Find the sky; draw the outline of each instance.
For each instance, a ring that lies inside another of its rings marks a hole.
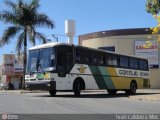
[[[70,19],[75,20],[76,24],[76,33],[74,39],[74,43],[78,45],[78,36],[84,34],[101,31],[118,29],[137,28],[145,28],[152,27],[156,26],[157,22],[156,21],[152,16],[152,15],[146,12],[145,9],[146,0],[40,0],[40,5],[39,12],[45,13],[45,14],[49,16],[50,19],[54,21],[56,27],[53,29],[42,28],[38,28],[37,31],[41,32],[46,35],[47,38],[53,40],[51,41],[55,41],[55,40],[52,36],[53,33],[56,37],[58,37],[59,42],[67,42],[67,38],[65,35],[65,26],[64,24],[66,19]],[[5,47],[0,48],[0,57],[4,54],[15,53],[16,38],[9,43],[10,44],[3,46]],[[2,35],[4,30],[11,25],[7,24],[7,25],[0,21],[0,39]],[[4,0],[0,0],[0,11],[2,11],[6,9],[6,7],[4,3]],[[32,46],[30,45],[29,44],[28,48]],[[41,44],[38,41],[37,44]]]

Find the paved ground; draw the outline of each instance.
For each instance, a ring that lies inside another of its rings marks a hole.
[[[15,90],[13,91],[0,91],[0,114],[3,114],[0,118],[5,117],[4,114],[9,114],[7,115],[15,117],[18,113],[18,119],[27,120],[45,120],[43,119],[52,120],[62,119],[69,120],[75,120],[75,118],[78,120],[116,120],[120,117],[130,117],[133,115],[141,114],[149,119],[153,118],[153,115],[157,116],[159,120],[160,118],[159,111],[160,113],[160,89],[146,89],[144,90],[137,90],[137,95],[128,96],[123,93],[125,92],[120,92],[114,96],[108,95],[106,91],[86,91],[82,92],[82,96],[78,97],[74,97],[73,92],[58,92],[56,97],[50,97],[48,92],[40,91]],[[145,120],[144,118],[140,120]]]
[[[83,94],[79,97],[75,97],[73,93],[74,92],[58,92],[56,97],[52,97],[51,98],[48,92],[41,93],[43,92],[35,93],[29,93],[25,91],[25,93],[21,91],[11,91],[9,92],[1,92],[0,95],[0,113],[8,113],[29,114],[112,114],[137,114],[135,113],[144,114],[158,114],[160,110],[160,102],[158,101],[139,100],[120,92],[116,95],[108,95],[106,91],[97,91],[91,92],[87,91],[81,93]],[[137,95],[135,96],[157,94],[152,92],[143,93],[137,93]]]
[[[137,90],[137,91],[136,95],[133,95],[127,96],[131,99],[146,100],[156,101],[160,101],[160,89],[140,89],[142,90]],[[45,93],[48,91],[35,91],[21,90],[0,90],[0,93],[13,93],[18,94],[33,93]],[[83,91],[86,92],[92,92],[92,91]],[[104,91],[102,90],[102,92],[106,92]],[[94,92],[96,91],[93,91],[93,93]]]

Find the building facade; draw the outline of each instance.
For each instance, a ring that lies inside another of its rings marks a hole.
[[[23,76],[23,64],[21,63],[23,63],[20,59],[20,61],[16,58],[14,54],[3,54],[2,57],[2,64],[0,68],[1,83],[7,84],[10,83],[12,84],[14,89],[20,89],[21,87]]]
[[[111,51],[122,54],[128,55],[137,56],[141,57],[146,58],[149,60],[150,70],[150,78],[151,88],[156,88],[154,89],[160,88],[160,42],[158,45],[157,39],[155,35],[152,35],[152,30],[151,32],[149,28],[136,28],[132,29],[127,29],[113,30],[96,32],[82,35],[79,35],[79,45],[89,47],[101,49]]]

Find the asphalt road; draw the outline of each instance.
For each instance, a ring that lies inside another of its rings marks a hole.
[[[119,93],[118,95],[114,96],[109,95],[105,92],[100,92],[82,93],[82,96],[78,97],[75,97],[72,92],[67,93],[63,92],[59,92],[57,96],[55,97],[50,97],[48,93],[22,93],[24,94],[17,93],[19,94],[11,93],[0,93],[0,114],[4,113],[25,114],[127,114],[134,114],[138,113],[141,114],[153,114],[160,113],[160,102],[158,101],[143,101],[135,99],[131,99],[123,93]]]

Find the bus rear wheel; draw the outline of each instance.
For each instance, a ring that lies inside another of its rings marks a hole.
[[[49,92],[52,97],[56,95],[56,90],[49,90]]]
[[[128,94],[135,94],[137,89],[137,85],[135,81],[132,81],[130,85],[130,89],[125,91],[127,95]]]
[[[136,82],[132,81],[130,86],[130,90],[131,94],[135,94],[136,92],[137,86]]]

